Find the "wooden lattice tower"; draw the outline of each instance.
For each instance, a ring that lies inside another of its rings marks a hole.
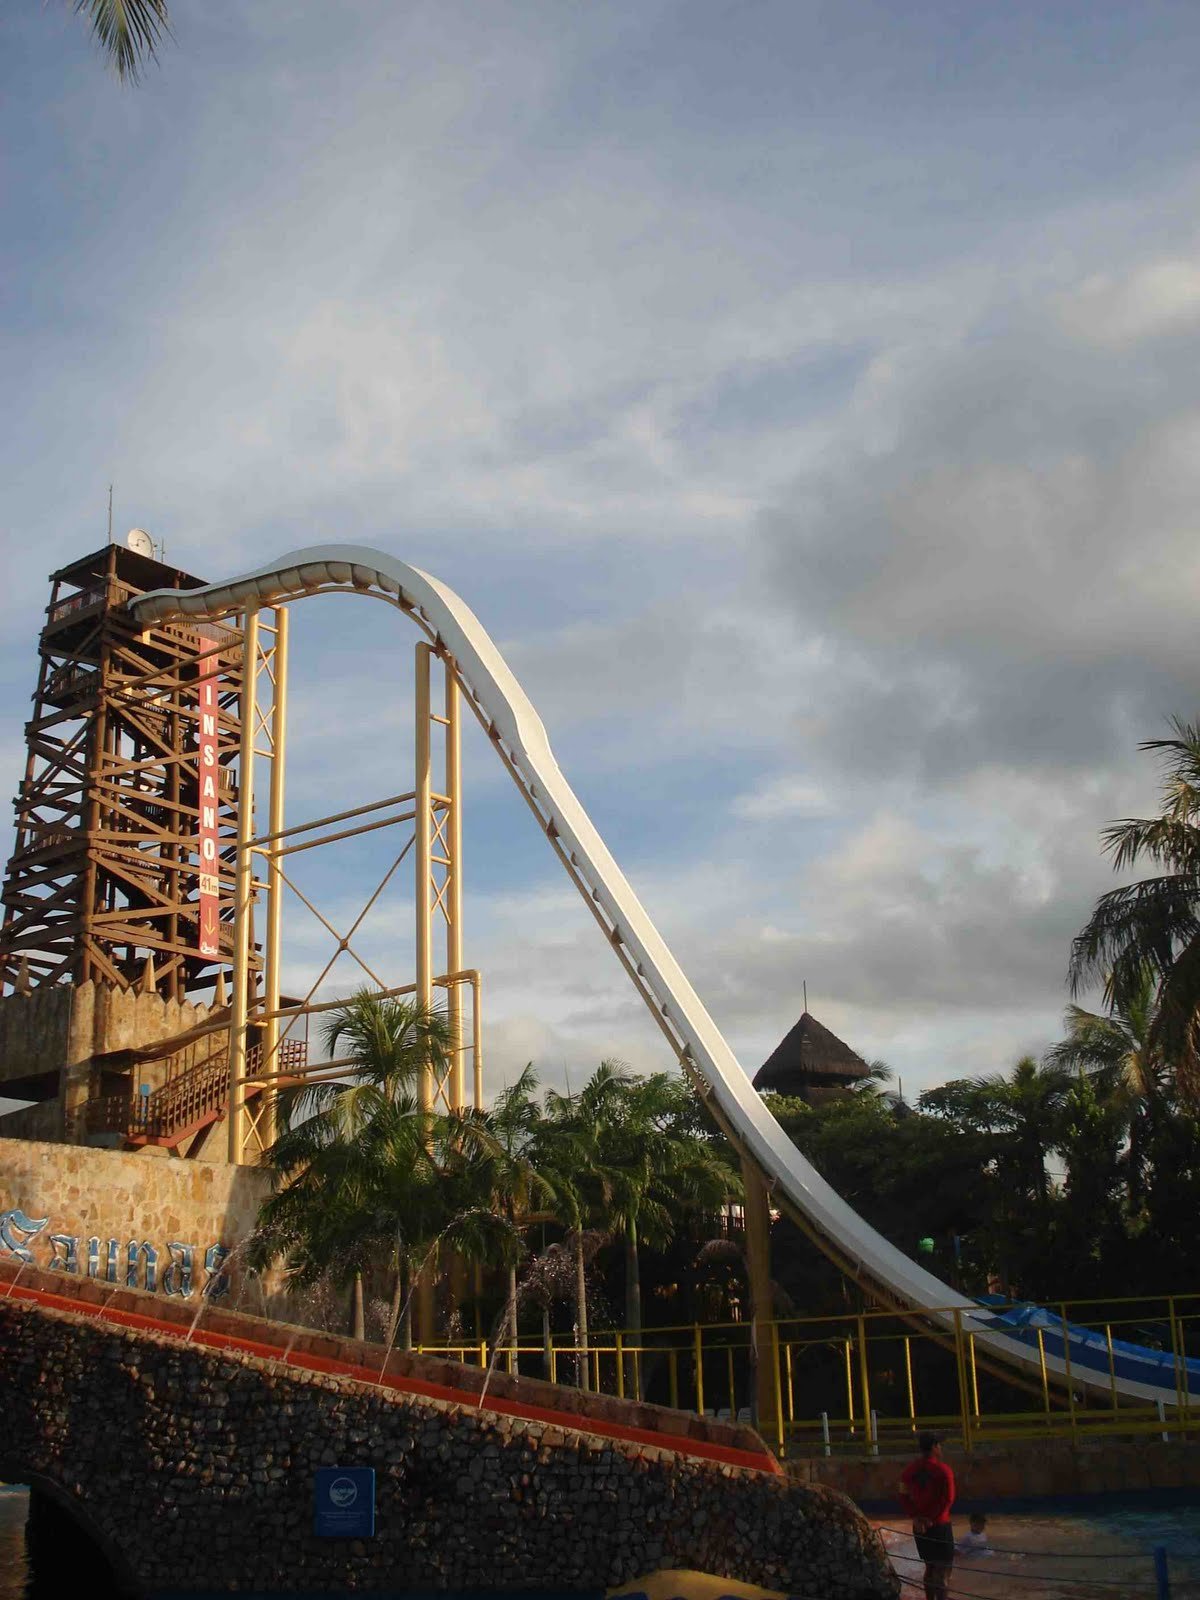
[[[26,771],[15,801],[17,832],[3,890],[3,924],[0,930],[0,983],[5,991],[98,980],[120,988],[151,987],[166,1001],[204,995],[233,957],[232,917],[242,663],[241,633],[223,624],[135,626],[126,609],[130,597],[161,587],[197,587],[202,581],[135,549],[111,543],[55,573],[39,645],[40,667],[27,739]],[[210,723],[206,759],[215,764],[217,861],[205,899],[208,954],[201,954],[199,857],[200,829],[200,700],[207,677],[206,697],[216,700],[215,743]]]

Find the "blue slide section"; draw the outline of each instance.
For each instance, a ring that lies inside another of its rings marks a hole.
[[[1119,1386],[1135,1382],[1174,1396],[1178,1385],[1200,1401],[1200,1360],[1191,1357],[1178,1361],[1169,1347],[1169,1327],[1164,1323],[1163,1334],[1169,1348],[1161,1349],[1113,1338],[1111,1344],[1111,1366],[1109,1342],[1104,1331],[1066,1323],[1057,1314],[1032,1304],[1013,1305],[999,1296],[981,1296],[980,1305],[1010,1307],[984,1319],[985,1326],[1038,1350],[1040,1329],[1042,1346],[1048,1359],[1068,1360],[1072,1373],[1088,1379],[1088,1387],[1096,1387],[1096,1377],[1108,1385],[1114,1373]]]

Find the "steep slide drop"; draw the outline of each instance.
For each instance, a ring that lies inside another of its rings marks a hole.
[[[792,1213],[844,1269],[872,1286],[884,1301],[920,1316],[943,1331],[954,1332],[957,1313],[963,1331],[974,1335],[980,1353],[1039,1378],[1041,1355],[1029,1343],[904,1255],[866,1223],[807,1162],[769,1112],[631,888],[556,763],[542,721],[482,625],[458,595],[427,574],[382,552],[365,547],[336,545],[297,550],[247,575],[192,590],[154,591],[130,603],[139,624],[223,616],[255,604],[279,604],[315,593],[348,592],[385,600],[404,612],[452,657],[460,686],[534,810],[564,865],[583,891],[623,963],[710,1098],[714,1110],[736,1144],[765,1174],[774,1204]],[[1106,1362],[1102,1373],[1068,1335],[1068,1353],[1045,1352],[1049,1372],[1109,1392],[1114,1384]],[[1125,1399],[1179,1403],[1174,1378],[1146,1362],[1144,1374],[1118,1374],[1114,1385]]]

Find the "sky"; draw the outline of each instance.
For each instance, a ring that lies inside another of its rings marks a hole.
[[[48,572],[104,542],[110,482],[116,535],[141,525],[191,572],[217,580],[301,546],[331,541],[379,546],[462,593],[500,645],[546,723],[561,767],[749,1073],[762,1063],[804,1004],[864,1056],[889,1062],[910,1095],[953,1076],[1002,1070],[1060,1034],[1071,939],[1114,878],[1097,838],[1107,820],[1154,810],[1158,772],[1138,743],[1195,714],[1200,464],[1200,12],[1190,3],[814,3],[361,3],[348,7],[171,3],[173,37],[136,89],[117,84],[68,4],[8,6],[0,17],[0,444],[5,582],[0,589],[0,790],[16,792]],[[606,1056],[645,1070],[669,1065],[658,1034],[479,734],[465,742],[466,958],[483,971],[489,1091],[532,1061],[548,1084],[577,1081]],[[411,635],[387,608],[340,596],[295,606],[289,823],[411,787]],[[377,836],[307,858],[303,885],[337,926],[351,922],[393,858]],[[362,947],[393,983],[411,981],[412,880],[400,872],[365,925]],[[287,984],[303,993],[326,961],[328,937],[297,903],[286,921]],[[356,975],[344,957],[321,994],[346,994]]]

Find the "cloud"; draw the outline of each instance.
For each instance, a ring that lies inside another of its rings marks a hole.
[[[734,816],[747,821],[774,821],[783,817],[825,818],[834,810],[834,803],[828,793],[818,785],[805,778],[782,777],[769,780],[759,787],[736,796],[730,808]]]
[[[1200,320],[1200,265],[1191,259],[1167,259],[1147,263],[1122,277],[1096,273],[1060,302],[1061,324],[1077,337],[1102,346],[1127,346],[1170,333],[1193,329]]]
[[[1056,327],[1056,302],[1043,296],[1013,307],[978,306],[974,326],[922,361],[899,361],[862,402],[872,446],[846,444],[762,519],[772,598],[828,643],[829,669],[818,687],[831,759],[858,767],[895,765],[931,781],[946,781],[990,762],[1076,770],[1129,757],[1131,746],[1193,700],[1193,597],[1200,582],[1200,375],[1200,333],[1178,333],[1167,356],[1148,337],[1119,349],[1084,347]]]

